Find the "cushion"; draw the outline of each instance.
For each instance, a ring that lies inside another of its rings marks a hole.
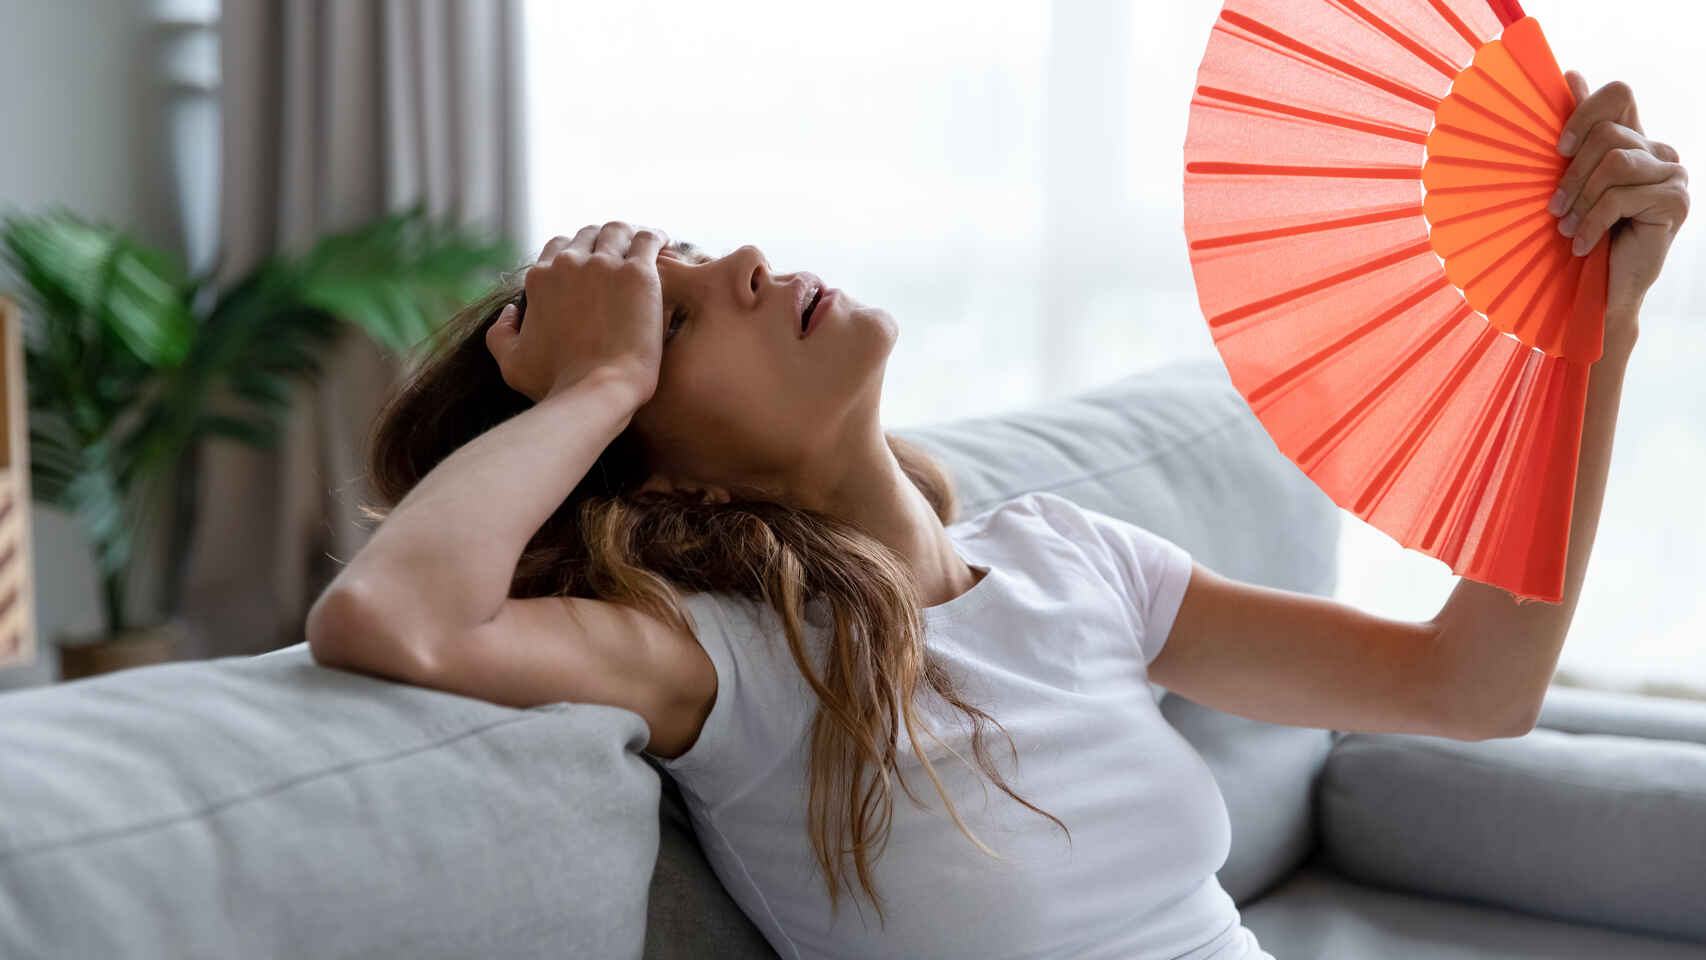
[[[1321,844],[1332,866],[1348,878],[1410,892],[1463,898],[1559,919],[1611,926],[1644,933],[1706,942],[1706,744],[1563,732],[1538,727],[1523,737],[1468,741],[1412,735],[1352,733],[1340,739],[1329,756],[1319,783]]]
[[[1568,687],[1553,684],[1546,693],[1537,724],[1550,729],[1576,733],[1594,733],[1684,741],[1706,745],[1706,702],[1669,697]]]
[[[0,957],[232,958],[237,957],[454,958],[512,956],[639,957],[643,943],[646,897],[657,848],[658,780],[639,756],[649,734],[639,715],[614,707],[563,703],[525,710],[318,666],[303,643],[264,655],[154,665],[0,697]]]
[[[1695,960],[1702,955],[1700,944],[1603,927],[1526,915],[1466,901],[1413,896],[1351,882],[1313,859],[1270,894],[1241,908],[1243,922],[1275,958],[1318,960],[1493,960]]]

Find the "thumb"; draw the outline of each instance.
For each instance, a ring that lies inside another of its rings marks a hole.
[[[489,351],[496,357],[501,358],[507,355],[514,341],[519,335],[519,311],[514,303],[504,305],[497,318],[488,330],[485,338]]]
[[[1564,76],[1577,106],[1587,99],[1590,94],[1589,86],[1583,75],[1579,71],[1571,70],[1566,72]]]

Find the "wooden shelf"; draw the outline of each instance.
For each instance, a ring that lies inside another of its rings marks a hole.
[[[34,663],[37,648],[33,598],[33,567],[31,543],[27,394],[25,388],[21,315],[15,302],[0,296],[0,392],[0,669]]]

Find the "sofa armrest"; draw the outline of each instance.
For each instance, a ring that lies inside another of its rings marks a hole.
[[[1706,701],[1594,690],[1553,685],[1547,691],[1537,723],[1541,727],[1573,733],[1591,733],[1693,742],[1706,745]]]
[[[1601,734],[1575,734],[1539,727],[1522,737],[1469,741],[1414,735],[1350,733],[1336,740],[1317,783],[1316,814],[1323,859],[1349,879],[1397,890],[1495,905],[1543,916],[1689,940],[1706,940],[1706,771],[1706,743]]]

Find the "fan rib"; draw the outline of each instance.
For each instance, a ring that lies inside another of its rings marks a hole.
[[[1388,368],[1386,372],[1374,386],[1364,391],[1356,403],[1299,452],[1295,460],[1306,472],[1314,470],[1318,465],[1318,459],[1328,453],[1351,434],[1350,426],[1363,419],[1369,409],[1393,384],[1413,367],[1423,356],[1444,339],[1454,326],[1456,318],[1448,318],[1439,322],[1404,355]]]
[[[1426,145],[1427,132],[1405,127],[1375,123],[1308,109],[1275,100],[1204,85],[1197,88],[1197,95],[1213,97],[1248,106],[1257,107],[1322,123],[1370,133],[1387,138]],[[1210,102],[1204,106],[1215,106]]]
[[[1488,455],[1482,458],[1470,492],[1465,496],[1447,537],[1446,548],[1451,555],[1460,559],[1464,544],[1499,465],[1509,459],[1506,454],[1512,453],[1510,435],[1539,365],[1539,358],[1545,356],[1540,351],[1529,349],[1526,354],[1518,380],[1504,404],[1496,437],[1492,437]],[[1463,565],[1457,562],[1454,567]]]
[[[1449,262],[1522,226],[1535,218],[1531,217],[1526,220],[1514,220],[1494,231],[1488,232],[1459,248],[1441,253],[1441,258]],[[1484,275],[1484,271],[1471,280],[1459,285],[1465,290]]]
[[[1502,203],[1487,207],[1470,210],[1455,216],[1443,218],[1433,221],[1433,229],[1454,225],[1461,221],[1478,218],[1513,207],[1531,204],[1536,198],[1532,195],[1524,195]],[[1488,187],[1482,186],[1476,188],[1483,190]],[[1495,185],[1502,188],[1506,185]],[[1434,191],[1437,193],[1445,191]]]
[[[1535,343],[1554,343],[1563,341],[1565,325],[1572,319],[1573,311],[1567,307],[1551,309],[1545,321],[1536,332]],[[1557,292],[1554,299],[1573,301],[1574,293],[1578,290],[1581,276],[1586,265],[1586,258],[1568,255],[1563,270],[1565,280],[1557,285]]]
[[[1432,248],[1428,241],[1424,240],[1347,270],[1222,313],[1207,320],[1211,327],[1220,326],[1342,282],[1362,276],[1398,262],[1423,254],[1432,255]]]
[[[1430,0],[1431,6],[1468,44],[1473,49],[1477,49],[1486,42],[1484,38],[1477,36],[1446,4],[1445,0]]]
[[[1526,278],[1540,260],[1553,252],[1553,247],[1543,242],[1535,252],[1522,267],[1515,271],[1510,281],[1490,303],[1486,312],[1490,314],[1498,310],[1502,303]],[[1522,244],[1508,252],[1503,259],[1509,259],[1524,245],[1538,237],[1547,227],[1543,226],[1526,238]],[[1517,323],[1510,324],[1515,327]]]
[[[1515,488],[1523,478],[1534,476],[1532,463],[1542,430],[1543,413],[1555,407],[1563,379],[1555,375],[1557,369],[1542,352],[1533,378],[1524,393],[1515,422],[1516,435],[1511,444],[1508,467],[1503,473],[1493,494],[1507,501],[1521,491]],[[1507,508],[1491,510],[1470,561],[1477,569],[1490,562],[1492,556],[1499,553],[1515,510]]]
[[[1545,99],[1546,86],[1536,75],[1534,70],[1535,64],[1531,63],[1528,57],[1520,55],[1522,51],[1514,48],[1507,48],[1512,56],[1512,60],[1524,78],[1535,92]],[[1552,120],[1545,124],[1546,130],[1559,129],[1569,120],[1567,115],[1562,117],[1554,116]],[[1553,104],[1548,101],[1549,106]]]
[[[1489,5],[1504,27],[1509,27],[1514,23],[1525,18],[1526,14],[1522,9],[1518,0],[1488,0]]]
[[[1497,114],[1480,104],[1463,96],[1458,96],[1455,101],[1486,119],[1502,127],[1527,139],[1545,149],[1554,149],[1554,144],[1547,141],[1527,127],[1517,124],[1510,120]]]
[[[1433,280],[1424,282],[1394,305],[1348,332],[1335,341],[1255,387],[1247,398],[1256,413],[1262,412],[1257,407],[1265,408],[1267,398],[1297,381],[1330,358],[1439,291],[1449,286],[1449,282],[1442,276],[1436,276]]]
[[[1498,182],[1479,184],[1469,184],[1438,188],[1427,190],[1427,195],[1442,195],[1500,191],[1524,187],[1544,188],[1549,191],[1555,187],[1555,181],[1547,180],[1538,181]]]
[[[1484,269],[1463,285],[1466,291],[1478,284],[1489,275],[1500,268],[1517,255],[1522,249],[1535,240],[1544,236],[1546,232],[1554,228],[1548,223],[1541,224],[1508,249],[1491,260]],[[1551,217],[1543,211],[1542,214],[1533,215],[1513,222],[1500,230],[1494,236],[1505,233],[1516,227],[1539,220],[1541,216]],[[1494,306],[1490,306],[1486,312],[1491,312]]]
[[[1337,0],[1338,5],[1349,9],[1410,52],[1419,60],[1431,67],[1448,79],[1452,79],[1460,72],[1460,68],[1424,47],[1414,39],[1353,0]]]
[[[1221,19],[1336,69],[1349,76],[1430,110],[1436,110],[1441,99],[1395,80],[1357,66],[1309,45],[1296,40],[1252,18],[1223,8]]]
[[[1447,132],[1459,137],[1477,142],[1502,151],[1529,157],[1548,165],[1546,168],[1549,173],[1555,166],[1556,152],[1544,153],[1532,150],[1524,149],[1518,145],[1500,140],[1456,125],[1436,123],[1434,130]]]
[[[1359,226],[1414,216],[1422,209],[1418,204],[1406,204],[1394,208],[1348,217],[1304,223],[1286,227],[1228,235],[1191,242],[1188,247],[1192,250],[1214,249],[1332,229]]]
[[[1542,246],[1540,253],[1526,270],[1525,275],[1532,276],[1537,270],[1542,281],[1522,306],[1520,313],[1511,323],[1508,331],[1524,343],[1544,349],[1548,341],[1541,336],[1553,325],[1554,318],[1568,312],[1557,309],[1557,285],[1544,283],[1549,279],[1555,281],[1557,276],[1558,245],[1554,243]],[[1548,263],[1535,265],[1543,257]]]
[[[1366,521],[1395,484],[1398,476],[1419,451],[1422,438],[1444,412],[1446,406],[1500,335],[1491,325],[1484,325],[1472,346],[1468,348],[1449,374],[1439,383],[1421,415],[1413,420],[1410,427],[1382,466],[1373,474],[1352,511]],[[1466,305],[1460,305],[1455,318],[1458,323],[1473,313]]]
[[[1218,161],[1196,161],[1186,165],[1186,173],[1238,175],[1262,175],[1403,180],[1420,178],[1422,167],[1413,166],[1372,165],[1364,167],[1338,167],[1301,165],[1245,163]]]
[[[1501,161],[1487,160],[1474,158],[1438,155],[1430,157],[1430,162],[1442,166],[1450,166],[1484,170],[1501,170],[1530,173],[1552,173],[1551,168]]]
[[[1508,408],[1508,395],[1523,366],[1524,352],[1513,352],[1480,414],[1465,453],[1439,506],[1435,511],[1420,542],[1420,548],[1453,566],[1444,547],[1438,544],[1442,531],[1465,505],[1458,495],[1483,457],[1498,414]]]
[[[1477,65],[1472,64],[1465,72],[1475,71],[1492,87],[1538,128],[1549,130],[1562,124],[1543,118],[1502,84],[1487,71]],[[1475,102],[1465,95],[1462,99],[1466,102]]]

